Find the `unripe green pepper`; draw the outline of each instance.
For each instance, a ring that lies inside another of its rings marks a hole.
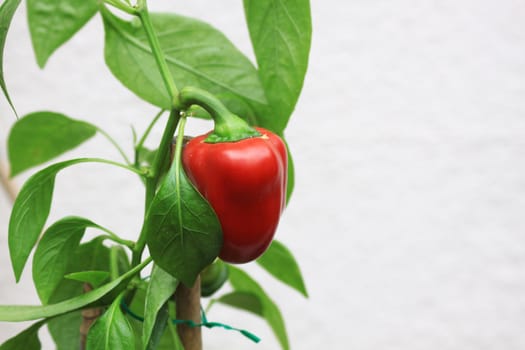
[[[223,286],[227,279],[229,275],[229,271],[228,267],[225,263],[220,260],[216,260],[216,261],[204,269],[201,273],[200,284],[201,282],[201,297],[208,297],[212,295]]]

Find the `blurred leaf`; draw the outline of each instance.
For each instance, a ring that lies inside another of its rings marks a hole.
[[[308,64],[311,41],[311,20],[309,0],[244,0],[244,6],[246,19],[257,61],[261,80],[271,109],[264,114],[259,116],[260,125],[266,127],[275,132],[282,133],[294,109],[302,88]]]
[[[3,66],[4,66],[4,52],[7,34],[9,28],[13,17],[21,1],[22,0],[5,0],[0,7],[0,86],[7,100],[16,115],[16,111],[9,94],[7,88],[5,81]]]
[[[285,245],[275,239],[264,254],[256,260],[258,264],[273,276],[287,285],[301,293],[306,297],[308,297],[308,293],[307,293],[303,278],[298,265],[292,254]]]
[[[257,314],[264,318],[272,329],[279,342],[283,350],[289,350],[290,347],[286,330],[283,318],[279,309],[277,306],[256,281],[251,278],[247,273],[230,265],[230,282],[235,292],[243,293],[246,298],[246,294],[254,296],[259,300],[261,307],[260,313],[258,311],[256,303],[252,300],[246,299],[241,302],[238,294],[235,301],[232,306],[239,307]]]
[[[45,319],[34,324],[17,335],[9,339],[0,346],[0,350],[41,350],[41,345],[40,341],[38,337],[38,331],[46,321]]]
[[[38,65],[43,68],[53,52],[68,40],[87,23],[90,18],[97,12],[98,6],[97,0],[28,0],[27,5],[28,21],[32,42]]]
[[[263,309],[261,301],[256,295],[251,293],[235,291],[230,293],[226,294],[215,300],[212,302],[219,302],[226,305],[250,312],[263,318]]]
[[[227,264],[220,259],[216,259],[212,264],[208,266],[200,273],[201,297],[208,297],[212,295],[218,291],[224,284],[228,279],[229,273],[229,269]]]
[[[75,311],[58,316],[52,319],[48,323],[48,329],[56,346],[56,350],[65,350],[78,349],[80,342],[80,336],[79,331],[82,320],[81,311]]]
[[[18,120],[12,127],[8,139],[8,153],[11,169],[11,176],[15,176],[25,170],[50,160],[79,145],[95,135],[97,130],[95,126],[85,122],[73,119],[59,113],[43,111],[29,114]]]
[[[143,146],[136,150],[137,154],[137,160],[139,164],[145,166],[154,164],[153,163],[154,159],[157,152],[157,150],[151,150]]]

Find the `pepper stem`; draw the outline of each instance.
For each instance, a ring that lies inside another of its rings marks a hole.
[[[262,136],[259,132],[238,116],[229,111],[223,103],[210,93],[201,89],[193,87],[184,87],[179,94],[179,100],[184,108],[188,108],[192,105],[197,105],[205,109],[213,118],[215,125],[213,132],[203,141],[209,143],[233,142],[248,138]]]

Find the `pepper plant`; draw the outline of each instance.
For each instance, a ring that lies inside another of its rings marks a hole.
[[[217,303],[254,313],[267,321],[283,349],[290,348],[283,318],[276,304],[258,283],[239,264],[254,261],[276,278],[307,296],[301,273],[291,252],[274,237],[280,216],[290,197],[294,185],[292,159],[283,138],[285,129],[299,97],[307,67],[311,36],[309,0],[243,0],[245,17],[256,60],[256,66],[219,31],[205,22],[171,13],[150,13],[146,0],[27,0],[27,18],[37,63],[43,69],[48,59],[95,15],[101,16],[105,34],[104,60],[116,79],[144,101],[159,107],[159,112],[139,138],[136,134],[132,158],[102,128],[56,111],[38,111],[19,117],[0,68],[0,85],[17,119],[8,136],[8,153],[12,177],[44,163],[78,146],[98,133],[109,139],[122,155],[122,160],[95,158],[77,158],[55,163],[37,171],[25,182],[14,203],[8,227],[9,250],[15,279],[19,281],[29,257],[33,253],[32,276],[41,305],[0,305],[0,322],[35,321],[31,326],[1,345],[0,349],[41,349],[38,330],[46,325],[58,349],[202,349],[201,329],[217,327],[236,330],[254,341],[260,340],[250,332],[217,322],[208,321],[201,305],[207,301],[208,308]],[[62,170],[82,163],[102,163],[129,170],[130,176],[139,176],[145,186],[143,227],[132,242],[88,218],[69,216],[48,224],[56,175]],[[22,0],[4,0],[0,8],[0,67],[9,25]],[[194,118],[213,119],[214,127],[210,133],[192,138],[184,134],[184,126]],[[150,150],[144,146],[152,128],[165,115],[169,115],[156,149]],[[88,228],[100,233],[87,242],[83,236]],[[149,264],[152,271],[146,275],[143,270]]]

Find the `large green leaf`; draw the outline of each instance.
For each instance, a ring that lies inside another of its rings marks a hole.
[[[97,12],[98,6],[98,0],[28,0],[27,5],[28,21],[32,42],[38,65],[43,68],[53,52],[73,36],[76,32],[82,28],[91,17]]]
[[[13,104],[7,89],[4,76],[3,63],[3,57],[7,34],[13,17],[21,1],[22,0],[5,0],[0,7],[0,86],[5,96],[16,115],[16,111]]]
[[[303,278],[298,265],[294,257],[290,251],[285,245],[275,239],[266,252],[262,256],[257,259],[257,263],[261,266],[273,276],[276,278],[302,294],[306,297],[308,297],[308,293],[307,293]]]
[[[33,267],[32,271],[34,283],[39,296],[43,304],[47,304],[51,295],[62,280],[70,263],[75,257],[76,250],[84,234],[87,227],[99,227],[98,225],[86,219],[78,217],[66,217],[55,223],[46,230],[36,249],[33,261]]]
[[[76,310],[91,304],[99,300],[111,292],[132,277],[148,264],[151,261],[148,259],[128,272],[116,279],[98,288],[86,293],[64,301],[53,304],[45,305],[0,305],[0,321],[15,322],[33,320],[60,315]]]
[[[76,147],[96,134],[96,127],[88,123],[73,119],[59,113],[44,111],[29,114],[18,120],[12,127],[8,139],[8,153],[11,169],[11,176],[14,176],[27,169],[45,162],[63,153]]]
[[[104,163],[127,168],[127,167],[103,159],[91,158],[79,158],[54,164],[49,166],[33,175],[26,181],[21,190],[14,203],[10,218],[8,236],[9,248],[13,270],[17,281],[19,280],[30,253],[37,241],[49,214],[54,187],[55,178],[58,172],[65,168],[76,164],[92,162],[99,163]]]
[[[11,260],[16,280],[19,281],[22,272],[31,251],[35,245],[49,215],[56,174],[61,170],[69,166],[85,162],[90,162],[94,159],[80,158],[54,164],[38,172],[30,177],[25,183],[16,199],[11,213],[8,232],[8,241]]]
[[[265,95],[256,70],[250,61],[219,31],[207,24],[198,20],[171,14],[151,14],[151,18],[169,67],[175,81],[179,87],[190,86],[200,87],[216,95],[235,113],[244,116],[248,107],[245,103],[250,102],[262,104],[266,103]],[[114,75],[128,88],[144,100],[163,108],[171,108],[171,101],[165,87],[142,27],[137,21],[126,22],[106,11],[103,13],[106,35],[105,42],[105,55],[106,63]]]
[[[294,109],[302,88],[307,68],[311,41],[311,20],[309,0],[244,0],[245,14],[259,69],[259,73],[271,110],[259,116],[261,125],[279,133],[284,130]]]
[[[41,350],[41,345],[40,341],[38,337],[38,332],[46,320],[42,320],[32,325],[17,335],[9,339],[0,346],[0,350]]]
[[[225,302],[226,304],[252,312],[264,318],[268,323],[284,350],[289,350],[290,347],[284,321],[278,307],[257,282],[250,277],[247,273],[230,265],[230,274],[229,279],[235,292],[241,292],[236,297],[236,301]],[[258,298],[260,305],[260,310],[254,301],[253,297]],[[238,301],[241,295],[245,299]]]
[[[178,285],[178,281],[172,276],[160,268],[159,266],[155,265],[152,272],[146,295],[144,320],[142,336],[142,343],[149,345],[152,349],[156,348],[155,344],[161,337],[152,337],[152,333],[154,333],[155,328],[160,328],[159,335],[162,335],[166,325],[166,320],[160,312],[164,305],[166,308],[164,316],[167,316],[167,302],[174,293]]]
[[[12,264],[17,282],[19,280],[23,269],[31,251],[36,243],[49,214],[54,187],[54,183],[57,172],[68,166],[78,163],[74,161],[67,161],[52,165],[40,171],[29,178],[25,183],[15,201],[10,218],[8,236],[9,249]]]
[[[208,203],[197,191],[189,181],[180,166],[180,170],[174,161],[168,173],[164,178],[158,190],[147,213],[146,222],[147,243],[151,254],[156,264],[183,283],[188,286],[192,286],[196,278],[203,268],[211,264],[218,254],[222,245],[222,236],[220,224],[213,210]]]
[[[122,298],[120,297],[115,299],[108,310],[100,317],[96,321],[89,330],[87,338],[87,349],[94,350],[129,350],[135,348],[135,339],[133,329],[130,323],[120,308]]]

